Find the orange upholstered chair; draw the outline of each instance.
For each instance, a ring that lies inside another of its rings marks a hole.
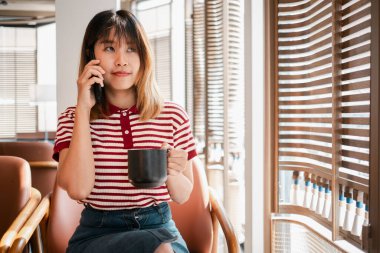
[[[0,246],[0,253],[8,252],[17,234],[37,206],[41,199],[41,195],[38,190],[31,187],[31,176],[29,164],[23,159],[17,157],[7,156],[0,156],[0,239],[1,237]]]
[[[0,155],[5,155],[21,157],[29,162],[42,161],[53,161],[52,157],[53,153],[53,144],[49,142],[36,141],[24,142],[18,142],[0,142]]]
[[[53,149],[53,144],[49,142],[35,141],[31,141],[29,142],[0,142],[0,155],[14,156],[22,158],[29,162],[31,168],[32,180],[32,186],[40,191],[42,196],[46,195],[52,191],[56,175],[57,167],[57,163],[52,159]]]
[[[193,159],[194,184],[194,188],[188,201],[180,205],[173,202],[170,203],[174,220],[188,246],[190,252],[217,252],[218,242],[218,226],[220,224],[227,242],[228,252],[239,252],[239,246],[238,241],[231,224],[227,218],[224,209],[215,196],[211,188],[209,189],[204,169],[201,161],[197,158]]]
[[[193,159],[194,182],[194,189],[188,201],[184,205],[171,204],[174,219],[189,248],[190,252],[204,253],[217,252],[218,227],[220,223],[227,242],[229,252],[239,252],[239,245],[231,224],[227,218],[222,207],[216,199],[210,193],[206,179],[204,170],[199,159]],[[27,228],[20,231],[12,247],[11,252],[21,252],[28,241],[32,234],[30,228],[36,228],[41,222],[42,239],[47,253],[64,253],[69,240],[79,222],[80,214],[83,206],[70,199],[66,193],[56,185],[51,195],[44,198],[26,224]]]

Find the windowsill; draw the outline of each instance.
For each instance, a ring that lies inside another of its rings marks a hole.
[[[311,218],[302,215],[294,214],[287,214],[275,213],[277,214],[272,214],[272,220],[283,220],[291,222],[299,223],[303,225],[307,228],[317,233],[319,235],[318,236],[322,237],[332,244],[341,249],[347,252],[354,253],[364,253],[364,251],[363,251],[352,244],[345,240],[340,240],[332,241],[332,234],[331,230],[328,229]]]

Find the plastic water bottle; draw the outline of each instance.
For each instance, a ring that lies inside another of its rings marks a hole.
[[[362,232],[362,229],[365,218],[365,211],[363,203],[363,192],[359,192],[358,195],[356,203],[356,208],[355,213],[352,230],[351,231],[352,234],[357,236],[361,236]]]
[[[312,211],[316,211],[316,209],[318,201],[319,195],[318,186],[316,182],[313,182],[312,195],[311,203],[310,206],[310,210]]]
[[[338,215],[339,221],[339,226],[342,227],[345,219],[346,207],[346,199],[343,192],[339,194],[339,217]]]
[[[292,205],[300,205],[300,191],[299,177],[299,173],[298,171],[294,171],[293,174],[293,182],[291,186],[290,193],[290,201]]]
[[[363,226],[369,226],[369,206],[367,205],[365,205],[365,216],[364,216],[365,218],[363,224]]]
[[[310,208],[311,204],[312,196],[312,185],[310,179],[311,178],[305,178],[305,190],[303,203],[303,207],[308,208]]]
[[[326,184],[325,189],[325,199],[322,213],[322,217],[323,217],[328,219],[330,215],[331,205],[331,190],[329,184]]]
[[[350,193],[346,198],[346,208],[345,217],[343,225],[343,230],[350,231],[352,230],[355,213],[355,209],[354,202],[352,198],[352,194]]]
[[[321,183],[319,186],[318,196],[319,194],[318,199],[317,205],[316,207],[316,211],[315,211],[317,214],[322,215],[324,205],[325,201],[325,188]]]

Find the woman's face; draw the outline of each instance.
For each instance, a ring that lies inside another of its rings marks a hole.
[[[115,91],[122,90],[126,90],[132,87],[135,83],[140,67],[140,58],[136,46],[124,40],[118,40],[114,35],[114,31],[111,31],[109,38],[97,41],[94,48],[95,58],[101,61],[99,64],[105,71],[104,78],[104,82],[107,88]]]

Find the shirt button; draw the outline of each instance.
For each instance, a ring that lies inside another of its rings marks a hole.
[[[128,114],[125,112],[123,112],[122,115],[125,116]]]
[[[129,134],[129,131],[127,130],[125,130],[125,134]]]

